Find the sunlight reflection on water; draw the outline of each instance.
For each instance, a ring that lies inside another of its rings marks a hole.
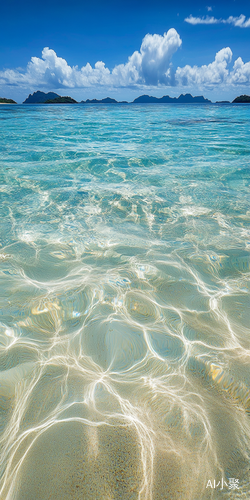
[[[249,121],[246,108],[210,106],[80,106],[57,106],[1,107],[5,134],[1,155],[2,183],[0,269],[1,287],[0,350],[1,497],[5,500],[128,499],[153,500],[176,499],[204,500],[218,497],[219,491],[206,487],[208,480],[239,478],[240,492],[223,491],[223,498],[249,498],[250,403],[249,336],[250,314],[249,301],[250,242],[249,171]]]

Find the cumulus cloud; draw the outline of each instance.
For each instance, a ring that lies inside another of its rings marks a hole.
[[[78,88],[89,87],[98,85],[120,87],[124,86],[170,84],[172,76],[170,63],[173,55],[181,45],[182,42],[179,35],[176,30],[172,28],[162,36],[157,34],[147,34],[142,41],[140,51],[135,51],[129,58],[127,63],[118,65],[111,71],[106,67],[104,62],[98,61],[93,68],[89,63],[79,69],[78,66],[69,66],[66,60],[57,56],[54,50],[47,47],[42,50],[42,58],[32,57],[28,64],[26,72],[23,73],[17,70],[7,70],[0,72],[0,82],[12,85],[29,85],[34,87],[38,85],[53,88]]]
[[[226,19],[216,19],[216,18],[212,16],[194,17],[191,15],[186,18],[185,19],[185,23],[186,22],[193,25],[202,24],[217,24],[221,23],[226,24],[231,24],[237,27],[245,28],[250,27],[250,18],[246,19],[245,15],[242,14],[238,17],[230,16]],[[208,10],[213,10],[210,8],[208,8]]]
[[[186,86],[195,86],[201,88],[206,88],[210,89],[222,84],[224,85],[231,85],[235,86],[242,85],[250,85],[250,62],[244,63],[240,56],[234,63],[233,68],[230,72],[228,65],[232,60],[232,50],[228,47],[222,49],[216,54],[215,59],[212,63],[200,67],[187,65],[182,68],[178,67],[175,74],[176,81],[179,85]]]
[[[130,87],[185,86],[208,89],[212,89],[220,85],[227,86],[246,85],[250,83],[250,62],[244,63],[240,57],[235,61],[232,70],[229,66],[232,60],[232,52],[229,47],[223,48],[216,54],[214,61],[207,65],[178,67],[175,72],[171,62],[174,54],[182,44],[181,38],[175,29],[171,29],[162,36],[157,34],[148,34],[143,38],[140,50],[133,53],[125,64],[119,64],[111,70],[101,61],[96,62],[93,67],[88,63],[81,68],[77,66],[70,66],[65,59],[58,57],[54,50],[47,48],[43,49],[41,58],[32,57],[25,72],[20,69],[0,71],[0,84],[4,86],[11,85],[32,89],[41,88],[56,89],[91,88],[102,87],[115,88]],[[246,23],[245,19],[241,21],[237,22]]]
[[[109,84],[110,72],[103,62],[99,61],[93,67],[88,63],[79,70],[77,66],[73,67],[69,66],[64,58],[58,57],[54,50],[45,47],[42,52],[42,58],[32,57],[30,62],[28,63],[26,72],[22,73],[17,70],[7,70],[0,72],[0,80],[7,84],[29,85],[34,86],[38,85],[59,88],[63,87],[68,88],[81,87],[95,85],[102,83]]]
[[[240,85],[239,84],[243,85],[247,84],[248,86],[250,82],[250,62],[245,63],[243,62],[241,57],[240,57],[235,61],[232,72],[230,74],[229,83],[236,85]]]
[[[232,50],[228,47],[222,49],[217,53],[213,62],[208,65],[204,65],[200,67],[196,66],[192,67],[188,65],[182,68],[178,67],[176,73],[176,79],[180,84],[184,86],[189,85],[195,85],[201,87],[213,87],[219,84],[226,82],[229,74],[229,70],[227,68],[228,63],[232,60]]]
[[[176,30],[172,28],[163,36],[156,34],[152,35],[148,34],[144,37],[139,53],[137,50],[129,59],[128,63],[124,65],[120,65],[115,67],[112,74],[118,80],[126,82],[127,79],[132,83],[136,80],[137,83],[149,85],[169,84],[171,79],[171,73],[170,62],[173,55],[181,45],[182,42],[179,35]]]

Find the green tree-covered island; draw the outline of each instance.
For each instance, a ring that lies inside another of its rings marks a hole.
[[[194,97],[190,94],[182,94],[177,98],[168,96],[164,96],[160,98],[147,95],[140,96],[130,103],[126,101],[117,101],[114,99],[109,97],[102,99],[88,99],[85,101],[81,100],[80,104],[134,104],[169,103],[179,103],[184,104],[188,103],[203,104],[212,104],[212,102],[202,96],[196,96]],[[22,104],[74,104],[78,102],[70,96],[61,96],[53,92],[43,93],[45,92],[37,91],[28,96]],[[250,96],[246,95],[240,95],[233,100],[232,104],[245,103],[250,103]],[[0,98],[0,104],[17,104],[14,100],[6,98]],[[216,101],[216,104],[231,104],[229,101]]]
[[[250,103],[250,96],[246,95],[242,95],[240,96],[235,98],[232,102],[233,103]]]
[[[17,104],[14,100],[5,98],[0,98],[0,104]]]
[[[45,104],[53,104],[70,103],[77,103],[77,101],[72,98],[68,96],[64,96],[60,97],[57,97],[53,99],[49,99],[45,101]]]

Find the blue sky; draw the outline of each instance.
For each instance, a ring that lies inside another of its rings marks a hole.
[[[231,99],[242,93],[250,94],[250,0],[226,1],[179,1],[173,2],[158,0],[150,1],[112,0],[87,2],[76,0],[46,0],[39,2],[9,0],[1,4],[0,35],[0,96],[10,97],[20,102],[31,92],[36,90],[55,91],[62,95],[70,95],[79,100],[89,98],[110,96],[115,98],[132,100],[142,93],[159,96],[168,94],[173,96],[188,92],[197,95],[202,94],[212,99]]]

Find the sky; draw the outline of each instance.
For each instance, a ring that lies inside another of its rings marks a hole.
[[[169,95],[173,97],[185,93],[204,96],[212,100],[233,100],[237,95],[250,94],[250,0],[209,1],[185,0],[91,0],[35,0],[4,0],[1,4],[0,31],[0,95],[21,102],[31,93],[37,90],[46,92],[53,91],[61,95],[69,95],[77,100],[109,97],[131,101],[142,93],[157,96]]]

